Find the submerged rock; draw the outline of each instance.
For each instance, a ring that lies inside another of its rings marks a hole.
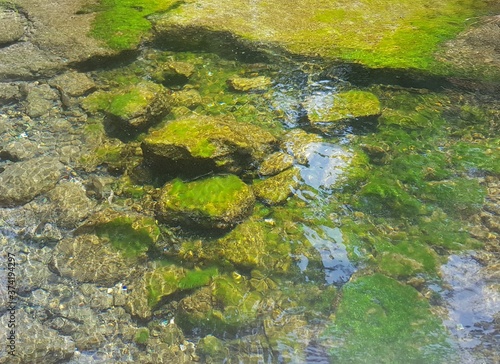
[[[19,12],[12,9],[6,8],[4,4],[0,4],[0,45],[4,45],[18,41],[25,33],[25,28],[27,21],[25,17]]]
[[[306,102],[305,107],[309,121],[313,127],[322,130],[334,129],[339,127],[339,122],[351,120],[358,120],[363,118],[378,117],[381,113],[381,109],[380,102],[376,96],[369,92],[353,90],[333,95],[329,98],[323,99],[319,103],[314,97]]]
[[[152,76],[155,81],[162,83],[167,86],[171,86],[182,85],[187,82],[194,72],[195,68],[192,64],[185,62],[168,62],[168,63],[161,65],[159,70],[156,71]]]
[[[54,250],[52,258],[49,265],[52,270],[62,276],[74,279],[80,282],[90,282],[110,286],[127,277],[134,273],[134,267],[138,262],[137,256],[128,258],[104,239],[100,238],[95,235],[84,234],[76,237],[64,239],[58,243]]]
[[[93,80],[85,74],[77,72],[71,71],[57,76],[49,80],[50,85],[57,88],[69,96],[81,96],[93,90],[96,86]]]
[[[165,173],[173,173],[178,172],[190,175],[199,175],[214,170],[232,173],[239,173],[257,163],[273,150],[277,140],[270,133],[254,125],[221,119],[202,117],[174,120],[159,130],[153,131],[142,143],[145,161],[148,165],[154,165],[158,171]]]
[[[59,97],[58,93],[47,84],[43,84],[41,85],[31,85],[27,87],[26,108],[26,114],[33,118],[40,117],[49,114],[52,109],[59,105]]]
[[[123,124],[135,128],[143,128],[152,122],[158,120],[170,111],[170,98],[165,88],[160,85],[150,82],[142,82],[136,85],[129,86],[106,92],[102,91],[98,91],[90,95],[83,101],[82,106],[90,112],[103,111]]]
[[[17,364],[28,363],[39,364],[43,363],[52,364],[58,363],[69,360],[73,355],[75,351],[75,344],[70,337],[61,335],[56,331],[46,326],[36,319],[32,318],[32,314],[26,312],[26,309],[20,309],[16,311],[15,320],[15,355],[9,355],[8,363]],[[7,328],[9,324],[10,314],[8,313],[0,317],[0,322],[3,327]],[[2,355],[1,361],[4,362],[5,356]]]
[[[162,190],[157,206],[158,218],[170,224],[189,225],[193,224],[199,227],[218,229],[227,229],[238,224],[250,214],[255,202],[255,198],[250,187],[234,175],[210,177],[206,179],[189,182],[182,182],[179,178],[165,185]]]
[[[261,181],[257,181],[253,186],[254,193],[258,199],[269,205],[276,205],[285,202],[287,198],[293,195],[295,189],[299,187],[301,182],[300,171],[296,168],[292,168]]]
[[[31,200],[38,195],[48,191],[54,187],[62,175],[63,166],[57,159],[49,157],[40,157],[11,164],[5,167],[5,170],[0,175],[0,206],[9,207],[23,204]]]
[[[281,152],[277,152],[270,155],[263,161],[259,167],[258,172],[261,176],[270,176],[275,175],[293,166],[294,158],[288,154]]]
[[[237,77],[233,77],[227,80],[227,84],[230,89],[234,91],[245,92],[261,92],[266,91],[270,88],[272,83],[270,78],[265,76],[259,76],[257,77],[249,78]]]

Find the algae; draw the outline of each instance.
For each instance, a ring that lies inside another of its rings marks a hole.
[[[326,330],[325,335],[331,340],[334,347],[330,349],[330,354],[337,360],[341,362],[360,363],[375,361],[379,363],[441,363],[452,359],[452,350],[448,342],[446,333],[439,319],[432,315],[428,302],[420,297],[415,289],[379,274],[361,277],[343,286],[342,297],[330,328]]]

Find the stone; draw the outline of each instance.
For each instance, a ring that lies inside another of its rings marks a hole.
[[[317,101],[314,97],[309,99],[304,105],[307,112],[308,118],[312,126],[315,126],[319,123],[334,123],[351,119],[355,119],[380,116],[381,112],[380,102],[374,94],[364,91],[353,90],[332,95],[330,98],[322,99],[320,103],[316,102]]]
[[[285,202],[289,197],[293,195],[295,190],[300,186],[301,182],[300,171],[296,168],[292,168],[261,181],[256,182],[252,187],[257,198],[266,204],[271,205],[277,205]]]
[[[225,176],[216,176],[190,182],[184,182],[178,179],[166,184],[162,189],[157,205],[157,215],[159,219],[171,225],[195,226],[203,228],[216,229],[227,229],[233,227],[249,216],[252,211],[255,201],[254,195],[250,187],[233,174]]]
[[[30,201],[37,196],[50,190],[56,185],[62,174],[63,165],[56,159],[48,157],[40,157],[11,164],[6,166],[4,171],[0,175],[0,206],[9,207],[23,204]]]
[[[260,76],[256,77],[250,78],[237,77],[233,77],[227,80],[227,84],[230,89],[234,91],[243,92],[263,92],[269,90],[272,84],[271,79],[265,76]]]
[[[73,97],[80,96],[84,95],[95,89],[96,86],[93,80],[85,74],[78,72],[70,71],[54,77],[48,81],[49,85],[58,89],[68,95]]]
[[[37,145],[28,139],[22,138],[11,142],[4,146],[0,146],[0,158],[16,162],[22,160],[30,159],[34,157],[38,150]]]
[[[186,62],[168,62],[168,63],[161,65],[158,71],[155,72],[152,76],[154,80],[168,86],[173,86],[185,84],[193,74],[195,69],[194,65]]]
[[[19,12],[12,9],[5,8],[1,3],[0,6],[0,45],[12,43],[20,40],[23,36],[25,32],[25,28],[26,20],[23,15]]]
[[[95,203],[87,197],[85,189],[79,184],[68,181],[61,181],[53,190],[49,191],[47,195],[55,207],[55,215],[54,219],[59,227],[68,228],[75,228],[88,216],[89,216],[95,206]]]
[[[124,125],[138,129],[143,128],[160,119],[170,111],[170,98],[166,90],[163,86],[150,82],[145,81],[135,85],[128,86],[105,92],[103,91],[98,91],[90,95],[83,101],[82,105],[88,112],[104,111],[110,116]]]
[[[202,100],[201,96],[198,91],[192,89],[187,90],[183,90],[177,91],[172,94],[172,102],[173,106],[178,107],[185,107],[191,109],[193,109],[202,104]]]
[[[294,158],[288,154],[281,152],[277,152],[268,156],[261,164],[258,169],[258,173],[262,176],[272,176],[277,174],[293,166]]]
[[[1,83],[0,84],[0,105],[2,105],[17,101],[19,101],[22,97],[19,86],[17,84]]]
[[[141,260],[137,257],[127,257],[118,249],[104,239],[92,234],[83,234],[73,238],[67,238],[60,241],[56,246],[49,264],[50,269],[63,277],[67,277],[83,283],[87,282],[96,283],[107,286],[112,286],[121,280],[125,279],[134,273],[134,266]]]
[[[59,105],[59,97],[58,93],[47,84],[40,85],[31,85],[27,87],[27,93],[25,109],[27,115],[33,118],[40,117],[49,114],[52,109]]]
[[[27,313],[25,309],[20,308],[16,312],[15,325],[16,323],[15,355],[9,357],[8,362],[13,364],[30,363],[41,363],[54,364],[69,360],[73,355],[75,351],[75,344],[70,337],[59,335],[58,332],[44,325],[38,320],[31,317],[31,314]],[[0,319],[0,324],[7,329],[10,315],[6,313]]]
[[[181,119],[170,122],[164,127],[149,134],[144,140],[141,146],[146,164],[154,167],[156,171],[166,173],[174,173],[179,172],[188,175],[200,175],[212,171],[219,171],[233,173],[239,173],[256,164],[272,151],[277,143],[276,139],[268,132],[254,125],[217,118],[203,117],[197,117]]]

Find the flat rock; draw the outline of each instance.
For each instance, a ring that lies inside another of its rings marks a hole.
[[[14,206],[23,204],[31,200],[38,195],[48,191],[54,187],[60,178],[63,166],[57,159],[46,157],[40,157],[11,164],[5,167],[5,169],[0,175],[0,206]]]
[[[185,183],[178,179],[166,184],[163,188],[157,206],[158,218],[170,224],[189,226],[193,224],[199,227],[215,229],[227,229],[236,225],[250,215],[255,202],[255,198],[251,188],[234,175],[227,176],[217,176]]]
[[[12,43],[17,41],[24,35],[25,31],[25,26],[27,22],[22,14],[11,9],[5,8],[0,4],[0,45]]]
[[[142,147],[146,163],[155,166],[156,170],[168,173],[178,171],[185,174],[198,175],[215,170],[233,173],[239,173],[253,165],[257,164],[268,154],[273,151],[277,141],[270,133],[256,126],[250,124],[217,118],[196,117],[177,120],[170,122],[164,127],[149,134],[142,143]]]
[[[59,98],[59,94],[47,84],[43,84],[39,85],[31,85],[27,87],[27,95],[25,103],[25,110],[27,115],[33,118],[40,117],[49,114],[52,109],[56,106],[60,105]]]
[[[70,96],[81,96],[91,91],[96,87],[94,81],[89,77],[86,74],[72,71],[57,76],[49,80],[49,85],[57,88],[63,92]]]

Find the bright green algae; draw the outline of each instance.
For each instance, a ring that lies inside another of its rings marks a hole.
[[[334,347],[330,351],[336,361],[343,363],[368,363],[372,362],[383,363],[440,363],[450,359],[451,348],[446,341],[447,336],[440,321],[431,314],[428,302],[420,296],[415,289],[379,274],[370,276],[360,277],[345,285],[342,292],[342,299],[336,311],[333,323],[326,332]]]

